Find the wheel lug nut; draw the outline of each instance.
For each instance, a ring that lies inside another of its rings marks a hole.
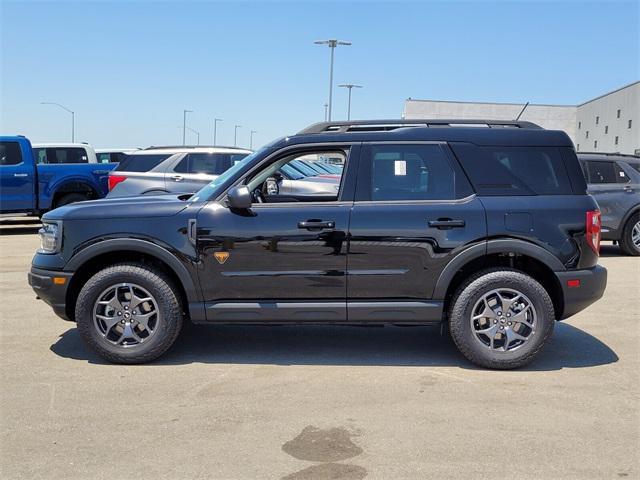
[[[129,307],[128,306],[124,306],[124,309],[127,310],[128,310]]]
[[[508,322],[508,325],[511,326],[512,324],[512,322]]]
[[[504,328],[503,324],[502,326],[501,324],[500,329],[503,330]]]
[[[134,310],[133,312],[132,310],[132,314],[135,315],[138,313]]]
[[[118,316],[121,316],[122,314],[121,310],[120,312],[119,310],[117,313]]]
[[[498,315],[502,315],[502,312],[500,311],[497,312]]]
[[[499,320],[494,320],[494,324],[496,324],[498,321]]]

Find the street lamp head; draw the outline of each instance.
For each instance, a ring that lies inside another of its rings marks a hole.
[[[363,88],[363,86],[362,85],[352,84],[339,84],[338,87],[349,88],[349,89],[354,88]]]
[[[322,40],[314,41],[314,44],[323,45],[327,45],[331,47],[335,47],[339,45],[346,45],[344,46],[352,45],[352,43],[348,41],[343,41],[335,39],[330,39],[326,40]]]

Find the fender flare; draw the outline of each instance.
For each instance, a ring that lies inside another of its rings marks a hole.
[[[526,255],[539,261],[545,265],[552,271],[563,271],[567,269],[561,261],[548,251],[537,245],[523,240],[515,239],[494,239],[482,243],[476,244],[464,250],[454,257],[447,265],[441,273],[437,281],[432,297],[434,299],[443,300],[445,297],[450,284],[454,276],[460,269],[470,262],[485,255],[499,253],[506,253],[511,252]]]
[[[67,178],[54,184],[49,186],[49,193],[50,203],[49,207],[53,207],[53,201],[56,196],[60,191],[62,189],[72,184],[79,184],[84,186],[90,191],[96,194],[96,198],[100,198],[102,195],[98,189],[87,179],[83,177],[75,178]],[[79,192],[71,191],[66,193],[81,193]]]
[[[179,279],[186,294],[189,304],[202,302],[199,290],[193,280],[192,276],[184,265],[176,256],[166,249],[156,244],[146,240],[129,238],[116,238],[114,239],[107,239],[91,245],[83,249],[74,255],[67,263],[64,269],[66,271],[76,271],[84,264],[97,256],[107,253],[117,251],[132,251],[147,254],[156,258],[164,262],[173,272]]]

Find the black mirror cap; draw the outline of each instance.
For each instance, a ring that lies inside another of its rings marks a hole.
[[[236,186],[231,189],[228,193],[227,198],[229,208],[240,210],[250,209],[252,205],[252,198],[250,190],[245,186]]]

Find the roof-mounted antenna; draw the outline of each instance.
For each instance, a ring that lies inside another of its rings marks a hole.
[[[529,103],[530,102],[527,102],[522,109],[516,118],[515,121],[518,121],[525,110],[528,107]]]

